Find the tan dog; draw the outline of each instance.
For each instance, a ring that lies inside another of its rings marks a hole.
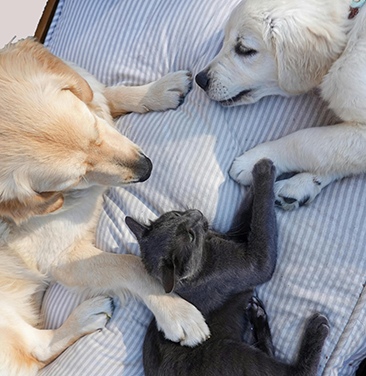
[[[185,71],[169,74],[156,82],[139,87],[118,87],[106,88],[92,76],[79,68],[73,69],[31,38],[0,50],[0,297],[0,375],[32,375],[51,361],[81,336],[103,327],[112,313],[111,298],[99,297],[84,301],[58,330],[41,330],[37,328],[40,320],[39,314],[42,293],[52,280],[74,288],[89,289],[91,293],[122,296],[127,289],[142,298],[155,315],[160,327],[169,339],[191,345],[203,341],[210,332],[203,318],[195,307],[173,294],[167,295],[159,284],[147,274],[139,258],[131,255],[121,255],[103,252],[93,246],[94,231],[101,208],[102,195],[106,187],[145,181],[149,176],[153,165],[138,147],[114,129],[112,117],[131,111],[164,110],[177,107],[190,87],[190,74]]]

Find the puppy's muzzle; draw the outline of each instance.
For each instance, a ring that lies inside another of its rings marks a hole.
[[[208,76],[208,72],[206,71],[202,71],[198,73],[195,78],[196,83],[204,90],[207,91],[207,90],[209,86],[209,81],[210,81]]]

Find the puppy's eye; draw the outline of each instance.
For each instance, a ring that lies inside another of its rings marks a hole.
[[[248,48],[240,44],[237,44],[235,47],[235,51],[238,55],[246,57],[250,57],[256,55],[258,51],[255,50],[251,48]]]
[[[193,231],[191,230],[189,230],[188,233],[190,242],[193,242],[195,239],[195,235]]]

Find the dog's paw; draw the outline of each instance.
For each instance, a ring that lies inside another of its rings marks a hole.
[[[322,185],[320,181],[313,174],[307,173],[299,173],[288,179],[284,180],[280,180],[275,183],[274,192],[275,190],[275,204],[282,209],[288,211],[296,209],[304,205],[309,205],[321,191]]]
[[[170,73],[153,83],[149,89],[144,99],[143,107],[148,111],[164,111],[170,109],[177,109],[183,102],[185,97],[192,87],[192,74],[188,71],[177,71],[179,72]]]
[[[154,313],[158,328],[163,332],[166,338],[174,342],[178,342],[182,345],[191,347],[195,346],[209,338],[210,332],[208,327],[202,315],[196,307],[174,294],[162,295],[151,298],[149,306]]]
[[[113,313],[114,306],[113,305],[113,301],[110,297],[98,296],[87,300],[80,304],[72,313],[69,317],[65,324],[72,327],[71,328],[74,334],[78,333],[80,336],[91,333],[104,328],[107,323],[111,317]]]
[[[276,163],[274,159],[271,155],[272,154],[270,148],[264,143],[246,152],[234,160],[229,173],[230,177],[234,180],[240,184],[245,185],[250,185],[252,181],[252,173],[253,169],[257,162],[263,159],[270,162],[264,162],[263,168],[267,168],[265,164]],[[263,167],[259,166],[258,169]],[[276,165],[277,169],[279,167]]]
[[[244,154],[234,160],[230,170],[229,173],[230,177],[238,183],[247,186],[251,184],[252,180],[252,170],[256,161],[252,161],[249,157],[248,159],[245,153]]]

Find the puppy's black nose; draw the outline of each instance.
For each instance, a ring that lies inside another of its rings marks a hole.
[[[196,82],[202,89],[206,91],[208,89],[209,83],[209,79],[207,73],[208,72],[202,71],[198,73],[195,78]]]

